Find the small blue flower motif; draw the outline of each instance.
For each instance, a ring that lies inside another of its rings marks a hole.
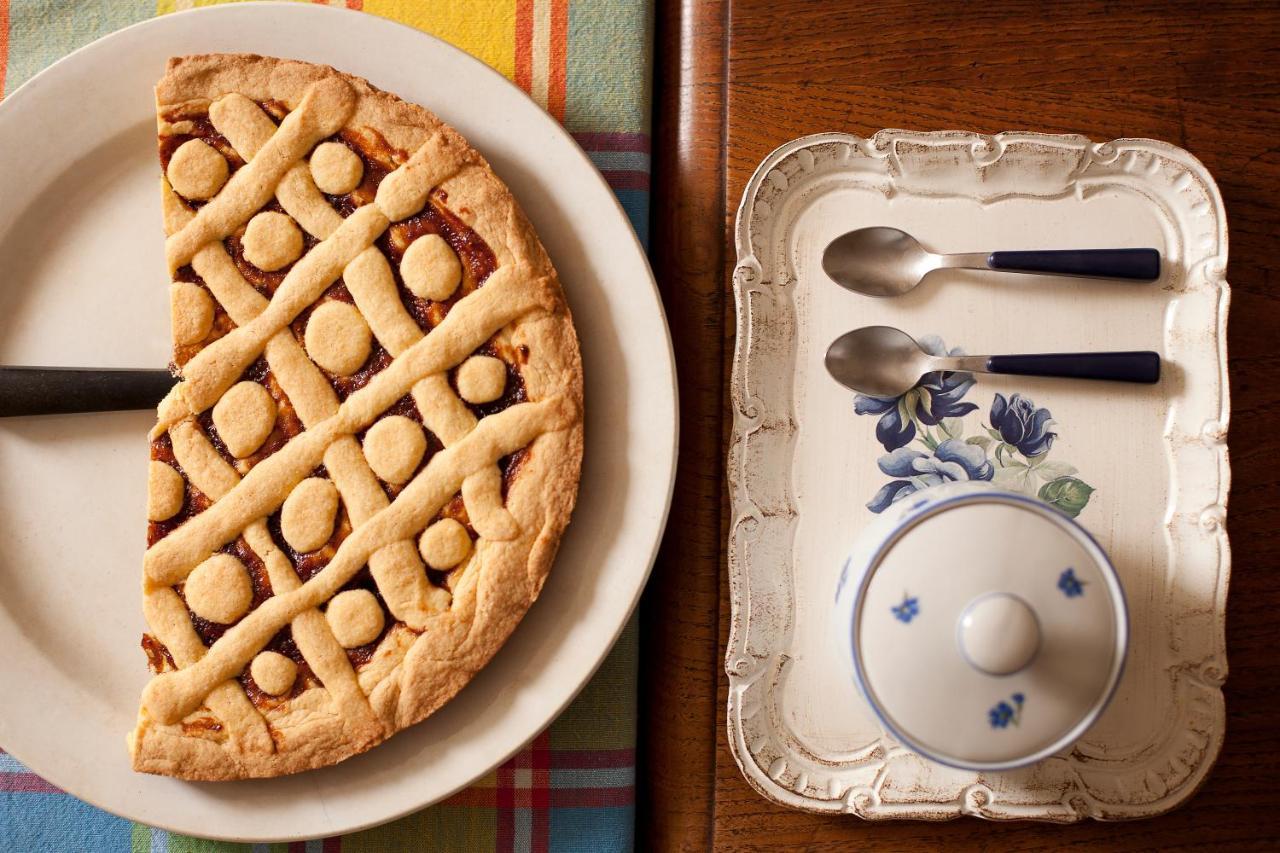
[[[902,603],[891,608],[895,618],[904,623],[910,623],[919,613],[919,607],[918,598],[909,596],[904,593],[904,597]]]
[[[991,427],[999,433],[1002,440],[1028,458],[1040,456],[1049,451],[1057,434],[1049,430],[1054,423],[1048,409],[1036,407],[1032,401],[1015,392],[1007,401],[1003,394],[997,393],[994,397],[990,413]]]
[[[1057,584],[1059,589],[1068,597],[1078,597],[1083,595],[1083,588],[1086,582],[1082,581],[1075,576],[1074,568],[1070,567],[1061,573]]]
[[[877,463],[882,472],[895,478],[881,488],[867,505],[872,512],[881,513],[894,503],[920,491],[945,483],[975,480],[992,480],[995,471],[983,448],[959,439],[948,439],[940,443],[930,454],[908,448],[900,448],[880,457]]]
[[[992,728],[1006,728],[1011,724],[1015,726],[1019,725],[1021,713],[1025,699],[1024,693],[1013,693],[1010,698],[1012,703],[1002,700],[989,710],[989,721]]]
[[[975,383],[972,373],[944,371],[926,374],[917,385],[905,394],[895,397],[876,397],[860,394],[855,396],[855,412],[860,415],[878,415],[876,436],[887,452],[906,446],[916,435],[918,426],[937,426],[944,419],[961,417],[979,408],[974,403],[964,402],[963,398]],[[935,356],[957,356],[965,354],[960,348],[948,349],[937,335],[927,335],[918,340],[924,350]]]

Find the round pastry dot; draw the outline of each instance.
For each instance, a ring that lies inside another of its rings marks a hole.
[[[304,336],[305,347],[309,356],[320,366],[331,373],[344,376],[354,373],[365,363],[371,351],[371,332],[364,318],[354,306],[334,299],[317,306],[308,319]]]
[[[206,200],[212,198],[225,183],[229,174],[228,163],[221,153],[208,144],[198,139],[191,139],[179,146],[171,157],[166,174],[170,185],[180,196],[195,200]]]
[[[491,402],[501,397],[505,389],[507,375],[506,366],[500,359],[490,356],[471,356],[457,369],[456,382],[459,395],[470,404],[481,404]]]
[[[171,328],[174,341],[180,345],[193,344],[205,339],[211,331],[214,319],[214,302],[206,289],[190,282],[176,282],[171,285],[170,293],[171,301]]]
[[[197,566],[187,578],[184,587],[184,594],[188,607],[198,616],[211,622],[225,624],[233,623],[247,612],[252,602],[253,592],[251,580],[243,563],[237,557],[224,553],[217,553]]]
[[[426,449],[426,439],[422,427],[410,418],[400,415],[394,415],[381,419],[367,431],[363,445],[364,454],[375,474],[386,482],[398,485],[406,482],[416,469]]]
[[[313,477],[304,480],[296,486],[286,499],[281,509],[281,533],[291,548],[300,553],[312,552],[323,546],[332,535],[336,517],[339,496],[335,485],[326,478]]]
[[[256,382],[242,381],[228,389],[215,405],[212,412],[212,419],[219,436],[231,454],[237,458],[247,457],[259,448],[270,434],[276,421],[277,409],[275,402],[266,388]]]
[[[322,192],[333,195],[345,195],[354,190],[360,183],[363,176],[363,164],[359,156],[348,147],[338,142],[324,142],[316,148],[310,158],[310,168],[314,182]]]
[[[332,598],[325,612],[327,621],[335,637],[344,648],[353,648],[371,643],[379,637],[384,627],[384,614],[376,598],[370,591],[363,589],[342,591]]]
[[[270,272],[283,268],[301,256],[303,248],[303,240],[301,231],[291,218],[285,214],[274,211],[266,211],[257,214],[250,220],[241,239],[244,258],[260,269]]]
[[[438,301],[444,300],[453,294],[461,280],[462,269],[458,258],[449,245],[439,235],[429,234],[421,237],[409,245],[401,260],[400,272],[406,287],[420,298]]]
[[[263,651],[254,658],[250,666],[250,673],[254,681],[261,690],[270,695],[278,696],[288,692],[296,680],[297,668],[295,662],[286,656],[272,651]]]
[[[419,551],[426,562],[432,569],[445,570],[454,568],[466,558],[472,549],[472,543],[465,527],[459,522],[450,518],[445,518],[433,524],[426,529],[419,540]]]
[[[185,495],[185,486],[183,478],[174,468],[162,462],[154,460],[150,462],[148,481],[148,499],[147,512],[149,521],[161,521],[171,518],[182,508]]]

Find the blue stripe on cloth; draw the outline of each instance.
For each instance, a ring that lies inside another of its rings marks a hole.
[[[15,758],[6,752],[0,752],[0,773],[23,773],[28,772],[27,768],[23,765]]]
[[[127,851],[131,849],[132,824],[64,794],[32,793],[0,793],[0,825],[3,829],[3,849],[14,851],[83,851],[90,853],[101,851]]]
[[[650,193],[645,190],[614,190],[640,240],[641,244],[647,249],[649,245],[649,209]]]
[[[550,853],[597,853],[601,851],[631,851],[634,847],[634,806],[624,807],[566,809],[557,808],[550,810]]]

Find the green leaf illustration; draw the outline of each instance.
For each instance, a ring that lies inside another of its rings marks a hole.
[[[983,449],[984,451],[989,449],[993,440],[985,436],[974,435],[966,439],[967,444],[975,445]]]
[[[949,439],[959,438],[963,434],[964,428],[963,420],[960,418],[946,418],[941,421],[940,427]]]
[[[1061,462],[1043,462],[1033,467],[1036,474],[1046,481],[1050,481],[1061,478],[1074,475],[1079,472],[1075,467],[1069,464]]]
[[[1043,485],[1037,494],[1040,499],[1064,512],[1070,517],[1077,517],[1086,506],[1095,489],[1077,478],[1070,476],[1061,476]]]
[[[1011,491],[1015,491],[1032,497],[1036,496],[1033,479],[1030,470],[1023,466],[1017,467],[1007,467],[997,468],[994,473],[993,482],[998,485]]]

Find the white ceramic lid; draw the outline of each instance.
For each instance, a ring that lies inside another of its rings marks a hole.
[[[1069,746],[1096,720],[1118,682],[1127,641],[1127,620],[1122,590],[1104,552],[1076,523],[1038,501],[990,491],[943,500],[906,519],[871,557],[855,607],[853,661],[863,690],[888,729],[911,748],[939,762],[972,769],[1004,769],[1033,762]]]

